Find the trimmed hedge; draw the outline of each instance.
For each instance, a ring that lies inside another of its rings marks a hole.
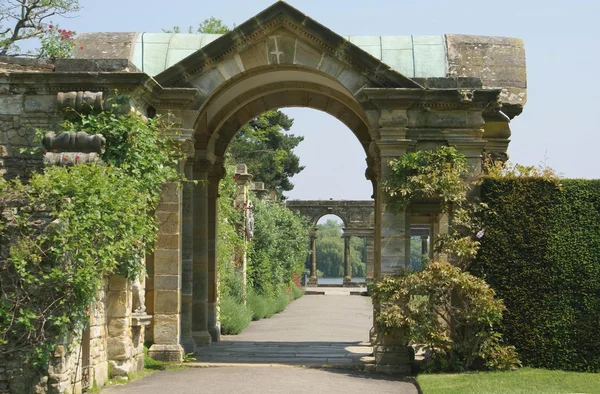
[[[505,303],[507,310],[504,315],[501,330],[507,343],[515,346],[524,364],[535,367],[596,372],[600,371],[600,180],[567,180],[555,181],[538,178],[487,178],[482,183],[482,200],[491,207],[484,217],[485,231],[477,261],[470,267],[473,273],[484,277]]]

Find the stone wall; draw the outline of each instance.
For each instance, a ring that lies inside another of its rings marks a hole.
[[[86,387],[95,385],[101,388],[111,376],[125,376],[143,369],[143,346],[145,335],[145,326],[150,323],[151,316],[146,315],[143,295],[144,283],[133,283],[120,275],[105,279],[103,288],[99,289],[95,303],[90,306],[89,326],[84,332],[78,331],[66,338],[57,346],[46,371],[40,371],[28,363],[22,354],[0,355],[0,393],[28,394],[33,393],[81,393]],[[36,136],[36,129],[51,131],[59,130],[64,116],[61,110],[70,98],[75,98],[74,106],[83,102],[106,99],[106,88],[96,92],[69,91],[79,84],[76,77],[68,79],[66,73],[61,77],[61,66],[38,60],[0,58],[0,174],[6,179],[20,179],[26,182],[33,171],[40,170],[43,164],[41,154],[32,154],[24,150],[41,145]],[[60,78],[67,78],[61,82],[67,85],[62,87],[56,82],[48,82],[49,70]],[[10,245],[1,245],[4,259]],[[76,62],[67,63],[68,69],[77,66]]]

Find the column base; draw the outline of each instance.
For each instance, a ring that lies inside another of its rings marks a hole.
[[[376,368],[376,372],[392,374],[403,374],[407,375],[411,373],[411,369],[414,359],[414,352],[412,348],[408,346],[403,335],[387,335],[379,333],[377,336],[377,343],[373,346]]]
[[[310,287],[314,287],[318,286],[318,278],[316,277],[310,277],[308,282],[308,286]]]
[[[377,336],[376,332],[375,327],[372,327],[369,331],[369,341],[373,347],[374,346],[376,345]]]
[[[208,345],[210,344],[212,339],[211,334],[207,331],[200,331],[198,332],[192,332],[192,336],[196,345]]]
[[[177,344],[171,345],[163,345],[155,344],[150,347],[148,354],[149,357],[155,360],[161,361],[172,362],[183,362],[184,351],[181,345]]]
[[[196,344],[193,337],[190,335],[184,337],[182,336],[180,340],[180,344],[182,347],[185,354],[194,353]]]
[[[344,286],[348,285],[352,283],[352,278],[349,276],[347,276],[343,278],[343,284]]]
[[[212,342],[220,342],[221,336],[221,332],[220,325],[216,325],[208,330],[211,337]]]

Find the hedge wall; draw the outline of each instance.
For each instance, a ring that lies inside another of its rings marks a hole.
[[[501,329],[508,343],[516,346],[525,365],[554,369],[600,372],[600,180],[563,180],[559,183],[539,178],[496,178],[483,180],[482,198],[491,208],[484,218],[485,231],[480,252],[472,268],[473,273],[484,277],[507,306]]]

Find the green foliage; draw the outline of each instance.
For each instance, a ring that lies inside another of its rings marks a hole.
[[[248,256],[248,283],[259,293],[273,297],[281,286],[291,286],[294,275],[299,275],[303,272],[307,254],[307,242],[309,231],[309,227],[304,218],[297,215],[280,203],[269,201],[257,201],[254,205],[255,229],[254,238],[249,247]]]
[[[431,262],[423,271],[414,273],[407,272],[397,277],[387,277],[376,283],[372,292],[373,299],[381,308],[377,318],[378,329],[386,333],[408,334],[411,341],[429,353],[428,368],[435,370],[467,370],[477,367],[476,361],[482,360],[489,369],[508,369],[516,366],[518,361],[513,347],[505,347],[500,344],[501,337],[494,329],[501,319],[504,308],[502,301],[494,298],[494,291],[482,280],[448,263]]]
[[[390,174],[384,184],[383,189],[389,194],[391,207],[398,211],[404,210],[410,203],[422,201],[437,202],[440,208],[440,212],[450,214],[449,233],[439,236],[434,248],[438,253],[447,253],[453,263],[465,268],[476,255],[479,243],[475,235],[481,231],[481,224],[478,218],[478,213],[485,209],[486,205],[467,198],[473,184],[466,179],[469,173],[469,166],[465,156],[452,147],[443,146],[431,151],[420,151],[408,153],[397,159],[389,162]]]
[[[191,34],[195,33],[202,34],[225,34],[229,32],[230,28],[224,24],[222,20],[211,17],[201,22],[195,30],[192,26],[188,26],[188,33]],[[161,29],[166,33],[181,33],[181,29],[180,26],[175,26],[171,29]]]
[[[219,291],[224,296],[229,296],[241,302],[243,299],[243,282],[240,268],[242,263],[240,259],[245,249],[243,238],[242,224],[243,218],[243,211],[234,207],[236,184],[229,166],[227,166],[227,172],[224,178],[219,185],[218,216],[217,237],[218,243],[217,264],[219,276]]]
[[[575,393],[597,393],[600,386],[600,374],[567,372],[561,371],[552,371],[541,369],[522,368],[516,371],[471,373],[459,375],[455,374],[421,374],[416,377],[417,382],[422,392],[428,394],[460,394],[471,393],[504,394]]]
[[[413,201],[421,199],[428,200],[434,199],[439,200],[442,208],[447,212],[453,204],[460,203],[465,200],[469,185],[464,179],[468,174],[469,166],[465,157],[452,147],[442,146],[435,150],[423,150],[404,154],[400,158],[393,160],[388,163],[391,175],[384,183],[383,190],[389,194],[392,205],[401,211]]]
[[[486,279],[504,301],[507,307],[501,328],[507,342],[515,346],[526,365],[543,368],[600,372],[600,326],[598,318],[600,314],[600,192],[600,180],[559,180],[552,176],[525,178],[512,175],[504,178],[486,178],[482,185],[482,199],[491,207],[482,220],[486,230],[478,257],[470,270]]]
[[[265,188],[276,191],[281,199],[283,192],[292,190],[294,186],[289,179],[304,169],[300,164],[299,157],[293,153],[293,149],[303,140],[303,136],[296,136],[292,134],[284,134],[283,130],[287,131],[292,127],[293,121],[280,111],[273,110],[266,112],[252,120],[239,131],[229,145],[228,151],[236,162],[246,164],[255,181],[265,183]]]
[[[2,353],[24,352],[35,356],[33,361],[39,365],[44,363],[60,338],[81,328],[87,319],[89,306],[93,301],[103,278],[111,274],[123,274],[132,279],[142,272],[144,251],[150,250],[155,236],[156,225],[153,213],[158,201],[162,183],[176,180],[176,171],[171,166],[173,149],[159,135],[157,122],[146,121],[132,114],[119,117],[108,111],[99,115],[81,116],[78,122],[65,122],[64,129],[101,133],[106,136],[109,147],[104,157],[105,165],[81,164],[71,167],[53,166],[33,175],[26,186],[17,182],[5,184],[2,197],[11,214],[4,217],[3,244],[10,244],[10,251],[3,251],[0,269],[0,342]]]
[[[252,320],[256,321],[265,318],[270,313],[269,308],[271,308],[271,301],[267,296],[257,294],[252,288],[248,293],[247,300],[247,305],[253,313]],[[272,314],[268,316],[269,318]]]
[[[47,0],[25,1],[21,0],[15,1],[3,1],[0,7],[0,55],[23,55],[18,46],[18,42],[34,38],[42,38],[42,48],[39,52],[39,57],[70,57],[70,51],[64,51],[70,44],[72,49],[72,44],[66,43],[61,44],[52,39],[53,33],[48,34],[49,25],[46,20],[57,15],[62,16],[77,12],[80,8],[78,0]]]
[[[231,297],[226,296],[221,298],[220,303],[221,332],[226,335],[237,335],[243,331],[253,319],[253,311],[249,309],[246,305]]]
[[[341,237],[343,224],[333,220],[328,220],[323,224],[317,224],[317,268],[322,272],[324,277],[341,277],[344,273],[344,239]],[[350,246],[350,260],[352,272],[351,277],[364,277],[366,273],[366,245],[362,239],[353,236]]]
[[[74,39],[76,32],[64,29],[60,29],[58,25],[49,24],[40,39],[40,47],[38,55],[41,58],[57,59],[58,58],[71,58],[75,44]]]
[[[421,200],[438,202],[440,212],[446,213],[450,217],[448,234],[439,237],[434,249],[441,253],[447,253],[451,264],[446,262],[429,262],[421,272],[404,272],[395,277],[387,277],[376,284],[372,291],[374,302],[381,307],[377,321],[378,331],[406,333],[414,344],[425,348],[430,356],[424,367],[433,371],[450,371],[476,369],[484,366],[490,369],[510,369],[519,364],[514,347],[501,345],[502,335],[495,329],[501,320],[504,307],[501,301],[494,298],[494,292],[484,281],[473,276],[458,267],[469,267],[480,246],[478,239],[483,233],[479,215],[487,205],[469,200],[468,195],[472,185],[467,179],[469,168],[466,158],[452,147],[441,147],[433,151],[420,151],[406,154],[389,163],[391,172],[383,187],[391,197],[392,206],[402,211],[410,204]]]

